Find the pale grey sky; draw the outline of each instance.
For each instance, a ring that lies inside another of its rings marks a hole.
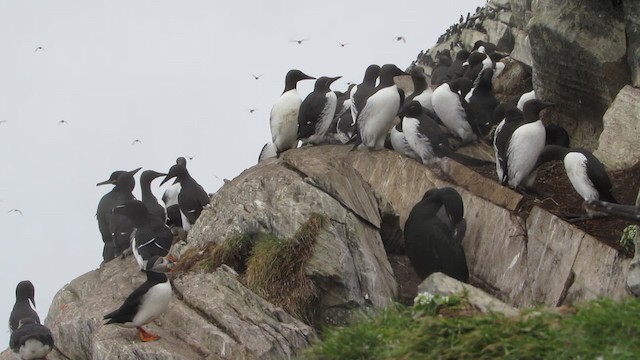
[[[223,184],[218,178],[232,178],[255,163],[261,147],[271,138],[268,123],[270,107],[283,91],[285,73],[295,67],[312,76],[344,76],[331,87],[343,91],[348,82],[359,82],[368,64],[394,63],[405,69],[422,49],[430,48],[449,25],[486,2],[482,0],[432,1],[282,1],[176,1],[156,0],[134,1],[45,1],[1,0],[0,5],[0,122],[0,151],[0,229],[4,256],[0,268],[0,324],[7,324],[17,282],[29,278],[36,287],[37,311],[44,320],[53,296],[64,285],[83,273],[97,268],[101,260],[102,243],[95,216],[98,200],[111,188],[95,186],[114,170],[149,169],[166,172],[178,156],[196,156],[187,164],[191,175],[212,193]],[[302,97],[312,90],[313,81],[304,81],[298,86]],[[8,325],[0,333],[0,348],[8,345]],[[395,36],[405,36],[407,43],[392,41]],[[288,40],[310,38],[299,45]],[[7,212],[17,207],[23,214]],[[264,74],[256,81],[250,74]],[[158,198],[164,190],[155,188]],[[130,145],[137,138],[141,144]],[[350,43],[343,48],[338,42]]]

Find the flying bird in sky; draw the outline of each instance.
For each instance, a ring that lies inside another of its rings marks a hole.
[[[133,146],[134,145],[137,143],[142,144],[141,140],[137,139],[133,140],[135,141],[132,141],[131,145]]]
[[[257,75],[253,74],[252,73],[252,77],[256,80],[258,80],[261,76],[262,78],[262,74]]]
[[[15,212],[19,213],[22,217],[23,215],[23,214],[21,210],[15,208],[10,210],[9,209],[8,213]]]
[[[62,124],[66,125],[70,124],[65,120],[60,120],[59,122],[58,120],[58,125],[62,125]]]
[[[404,43],[406,43],[406,38],[402,36],[398,36],[394,37],[393,41],[399,41],[397,42],[402,41]]]
[[[349,43],[345,43],[338,41],[338,44],[342,47],[346,47],[344,46],[349,45]]]
[[[299,44],[302,44],[302,42],[310,40],[309,38],[306,38],[302,39],[292,39],[288,40],[291,42],[295,42]]]
[[[40,50],[44,51],[44,48],[41,46],[39,46],[35,48],[34,52],[36,52]]]
[[[250,109],[246,109],[250,112],[248,113],[253,113],[257,110],[259,109],[253,108],[248,108]]]
[[[189,156],[191,155],[186,155],[186,156],[189,160],[193,160],[195,157],[195,155]]]

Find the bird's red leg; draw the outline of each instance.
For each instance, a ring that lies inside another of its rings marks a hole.
[[[139,339],[143,342],[155,341],[160,339],[160,336],[154,334],[147,331],[142,327],[137,327]]]

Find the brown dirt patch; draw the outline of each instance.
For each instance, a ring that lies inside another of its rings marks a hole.
[[[574,189],[567,176],[562,162],[557,161],[545,164],[539,169],[534,189],[538,193],[536,196],[526,195],[520,212],[526,214],[535,204],[562,218],[567,219],[566,213],[583,214],[582,204],[583,200]],[[630,222],[612,217],[599,218],[575,223],[577,227],[604,243],[620,251],[631,258],[632,254],[620,246],[619,240],[623,230]],[[609,175],[613,185],[614,195],[621,204],[634,204],[640,187],[640,163],[629,169],[617,171],[610,171]],[[497,182],[494,165],[488,165],[483,167],[471,168],[485,177]]]

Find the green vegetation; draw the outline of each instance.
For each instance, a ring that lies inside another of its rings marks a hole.
[[[183,253],[178,262],[177,270],[182,272],[197,271],[214,272],[222,263],[232,267],[241,275],[240,279],[248,288],[274,304],[281,307],[290,314],[309,323],[313,323],[313,304],[317,297],[317,290],[312,280],[307,277],[304,270],[306,262],[311,258],[316,239],[323,226],[328,223],[326,216],[318,214],[312,214],[290,239],[281,239],[272,234],[261,233],[255,234],[239,234],[229,237],[219,245],[212,241],[197,247],[190,248]]]
[[[624,229],[619,242],[622,247],[627,250],[630,254],[634,254],[635,248],[634,239],[635,239],[638,227],[637,225],[629,225]]]
[[[468,304],[463,296],[458,298],[436,299],[431,305],[424,304],[415,308],[394,305],[374,315],[362,315],[349,326],[330,329],[324,332],[322,340],[317,342],[305,355],[305,359],[636,359],[640,357],[640,300],[634,299],[620,302],[604,299],[585,304],[565,313],[536,310],[511,318],[496,314],[471,314],[468,310]],[[431,315],[435,303],[438,315]]]
[[[266,299],[283,308],[290,314],[309,323],[313,322],[313,303],[317,297],[317,290],[312,280],[307,277],[304,271],[304,266],[311,256],[317,236],[327,221],[325,216],[318,214],[313,214],[297,231],[292,238],[283,240],[271,235],[264,235],[254,247],[247,263],[247,270],[244,277],[247,287]]]

